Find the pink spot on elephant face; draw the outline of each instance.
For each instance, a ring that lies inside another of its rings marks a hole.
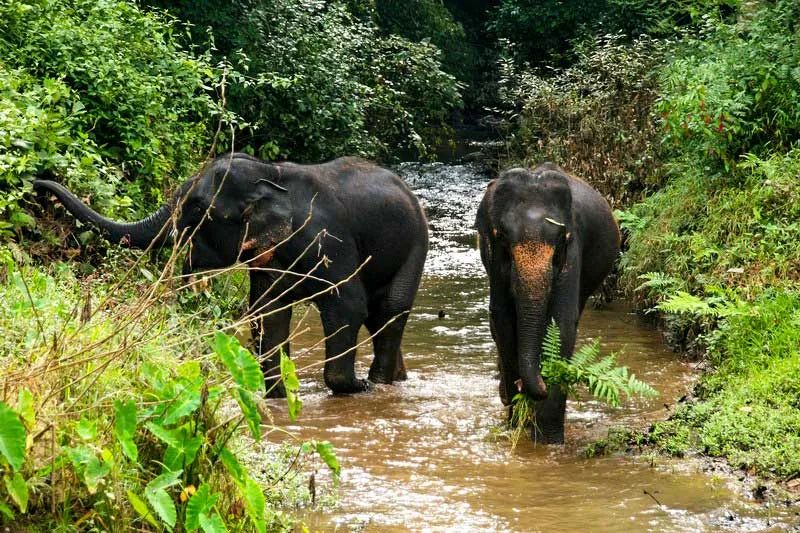
[[[538,299],[543,299],[549,287],[549,275],[552,270],[552,264],[554,252],[554,248],[548,244],[535,242],[526,242],[512,247],[512,257],[519,277],[528,296]]]

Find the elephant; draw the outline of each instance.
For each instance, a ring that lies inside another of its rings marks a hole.
[[[273,398],[286,396],[279,372],[280,348],[289,355],[289,339],[293,303],[310,298],[319,310],[325,338],[324,382],[333,393],[345,394],[366,391],[375,383],[391,383],[407,378],[401,350],[402,334],[420,282],[428,247],[428,223],[418,200],[403,181],[392,172],[360,158],[346,157],[320,164],[269,163],[242,153],[227,153],[214,159],[180,187],[171,200],[147,217],[134,223],[123,223],[107,219],[84,204],[64,186],[49,180],[35,180],[34,187],[54,194],[78,220],[103,232],[110,241],[141,249],[168,244],[180,235],[190,246],[183,267],[184,273],[223,268],[242,262],[248,266],[250,289],[248,315],[258,316],[251,326],[256,350],[261,357],[268,393]],[[373,336],[374,357],[367,379],[357,379],[355,369],[357,334],[363,324]]]
[[[569,359],[574,351],[578,322],[587,300],[612,270],[620,250],[620,232],[609,205],[602,195],[581,179],[570,175],[552,163],[545,163],[532,170],[513,168],[502,173],[488,184],[476,216],[480,255],[489,279],[490,291],[490,327],[498,352],[501,401],[509,407],[516,392],[524,392],[535,401],[536,422],[530,433],[535,442],[556,444],[563,443],[566,394],[559,386],[547,387],[541,375],[542,344],[548,325],[554,320],[560,329],[561,356]]]

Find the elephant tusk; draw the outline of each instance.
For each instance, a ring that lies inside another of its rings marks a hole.
[[[517,380],[513,383],[516,385],[518,392],[522,393],[524,389],[523,382],[521,378]]]
[[[548,222],[561,227],[565,227],[567,226],[563,223],[561,223],[551,218],[547,217],[544,219]]]

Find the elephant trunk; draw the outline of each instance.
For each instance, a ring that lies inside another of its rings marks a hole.
[[[36,190],[47,190],[54,194],[75,217],[83,223],[97,228],[104,233],[107,239],[112,242],[124,244],[132,248],[144,249],[151,245],[156,246],[170,243],[171,239],[167,225],[172,213],[173,206],[169,203],[165,204],[144,219],[129,223],[121,223],[104,217],[86,205],[81,200],[65,187],[55,182],[47,180],[36,180],[33,185]]]
[[[524,392],[537,401],[547,398],[548,391],[542,378],[540,368],[542,345],[547,325],[547,312],[551,288],[554,250],[552,246],[541,243],[527,242],[513,247],[512,254],[517,280],[516,300],[517,316],[517,343],[520,375]]]

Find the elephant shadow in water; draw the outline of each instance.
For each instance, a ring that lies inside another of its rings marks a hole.
[[[279,352],[290,353],[289,340],[292,303],[310,298],[319,309],[326,341],[325,383],[334,393],[354,393],[370,389],[370,382],[387,383],[407,378],[400,347],[403,331],[419,285],[428,246],[428,225],[420,203],[400,178],[388,170],[358,158],[341,158],[320,165],[271,164],[241,153],[220,155],[180,187],[171,200],[145,219],[130,224],[109,220],[91,209],[67,189],[54,181],[36,180],[34,188],[54,194],[75,217],[105,234],[110,241],[141,249],[169,244],[174,237],[188,242],[190,249],[183,268],[184,273],[229,267],[240,261],[249,266],[250,296],[248,313],[253,318],[253,335],[271,397],[286,396],[279,375]],[[374,357],[367,380],[355,377],[356,337],[363,324],[373,336]]]
[[[509,405],[516,392],[524,392],[535,400],[536,423],[531,433],[535,441],[546,443],[563,443],[566,394],[559,386],[546,387],[540,369],[542,346],[547,326],[553,321],[558,325],[561,337],[561,357],[570,358],[574,350],[578,321],[588,298],[599,287],[612,269],[620,249],[620,232],[609,205],[602,195],[583,181],[570,175],[552,163],[546,163],[533,170],[517,168],[506,171],[488,185],[476,217],[481,258],[488,275],[490,286],[490,322],[492,335],[497,346],[500,375],[500,395],[504,405]]]

